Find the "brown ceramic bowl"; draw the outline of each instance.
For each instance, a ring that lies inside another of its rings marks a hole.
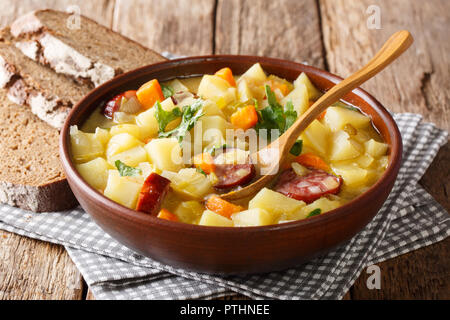
[[[235,74],[241,74],[256,62],[260,62],[265,71],[293,81],[301,72],[305,72],[319,89],[327,90],[342,79],[325,71],[301,64],[283,60],[251,56],[212,56],[194,57],[169,61],[143,67],[117,77],[94,90],[75,106],[67,119],[61,134],[60,152],[63,165],[70,185],[81,206],[90,214],[97,224],[113,237],[128,247],[143,255],[172,266],[207,273],[258,273],[279,270],[295,266],[348,240],[361,230],[376,214],[388,196],[395,181],[401,163],[402,145],[401,138],[398,128],[388,111],[375,99],[362,89],[356,89],[345,97],[345,101],[358,107],[372,118],[374,124],[390,147],[389,165],[383,176],[366,192],[345,205],[329,212],[305,220],[269,226],[232,228],[199,226],[167,221],[126,208],[110,200],[89,186],[76,171],[71,159],[69,126],[82,124],[100,103],[126,90],[135,89],[148,80],[156,78],[162,81],[177,77],[182,77],[212,73],[226,66],[231,68]]]

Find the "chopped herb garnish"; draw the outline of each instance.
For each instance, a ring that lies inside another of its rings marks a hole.
[[[315,209],[308,214],[306,218],[309,218],[314,216],[319,215],[321,214],[321,210],[322,209],[319,208]]]
[[[290,151],[291,154],[295,156],[297,156],[301,154],[303,145],[303,141],[301,140],[297,140],[292,147]]]
[[[297,119],[297,113],[294,109],[292,102],[289,100],[284,108],[279,104],[274,93],[267,84],[265,88],[269,106],[259,111],[259,121],[255,127],[258,131],[265,128],[270,135],[270,130],[275,129],[279,130],[281,136]]]
[[[115,165],[119,172],[120,176],[137,176],[141,174],[142,173],[141,169],[128,166],[126,164],[119,160],[115,160]]]
[[[210,148],[205,150],[205,152],[207,152],[211,154],[211,155],[215,155],[216,151],[220,149],[224,149],[227,148],[227,144],[224,144],[220,145],[216,145]]]
[[[178,127],[174,129],[167,132],[160,131],[158,136],[161,138],[165,138],[171,136],[176,137],[179,143],[181,144],[187,132],[193,128],[198,119],[204,115],[202,107],[203,105],[201,99],[195,101],[192,105],[187,105],[183,107],[181,114],[182,120]]]
[[[197,168],[197,172],[198,172],[206,176],[207,176],[206,172],[200,168]]]
[[[166,99],[174,95],[174,90],[171,86],[165,85],[161,85],[161,89],[163,94]]]
[[[159,128],[159,132],[164,132],[167,125],[172,121],[182,116],[182,111],[177,107],[173,109],[170,111],[166,111],[164,110],[159,102],[156,102],[155,106],[154,107],[156,108],[155,117],[158,123]]]

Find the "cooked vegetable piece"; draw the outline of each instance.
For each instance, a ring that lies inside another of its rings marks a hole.
[[[227,218],[230,219],[232,214],[239,212],[244,210],[244,208],[240,206],[234,204],[222,199],[215,195],[213,195],[207,200],[206,204],[206,208]]]
[[[155,173],[151,173],[145,181],[139,194],[139,197],[137,203],[136,210],[141,211],[147,213],[151,215],[157,215],[160,210],[164,197],[166,196],[169,190],[170,180],[167,179]]]
[[[298,115],[302,115],[309,107],[309,98],[306,86],[304,85],[298,85],[285,97],[281,100],[281,103],[285,105],[288,101],[291,101],[293,105],[294,111],[296,111]]]
[[[259,63],[257,63],[251,66],[245,73],[241,75],[241,79],[246,79],[246,80],[251,82],[256,86],[261,85],[266,81],[267,77],[264,71]]]
[[[204,174],[200,173],[194,168],[184,168],[177,172],[165,171],[162,172],[162,175],[171,181],[171,187],[177,194],[186,199],[192,199],[199,200],[204,198],[207,194],[212,193],[213,189],[210,181]]]
[[[76,165],[77,170],[83,178],[87,181],[89,185],[98,190],[102,190],[106,187],[108,176],[108,171],[110,167],[104,158],[99,157],[85,163]]]
[[[261,226],[273,224],[276,221],[276,217],[271,214],[267,211],[263,209],[258,208],[254,208],[236,213],[231,216],[232,221],[234,222],[234,226],[240,226],[244,227],[249,226]]]
[[[329,128],[324,125],[318,120],[314,120],[306,129],[301,135],[301,139],[303,140],[305,145],[312,148],[317,151],[320,155],[325,156],[329,148],[330,132]]]
[[[214,172],[215,168],[214,160],[211,154],[206,152],[198,155],[193,158],[193,163],[196,167],[201,169],[204,173],[209,174],[213,172]]]
[[[110,132],[110,136],[114,136],[121,133],[128,133],[138,139],[141,139],[142,137],[141,131],[140,127],[134,124],[119,124],[111,127]]]
[[[299,87],[302,83],[307,89],[308,95],[310,100],[315,100],[319,98],[322,94],[312,83],[305,73],[302,72],[298,78],[294,81],[294,87]]]
[[[138,196],[142,186],[141,183],[136,182],[132,177],[126,177],[128,176],[121,177],[117,170],[109,170],[108,178],[106,187],[104,191],[104,195],[114,201],[122,205],[132,209],[135,209]]]
[[[279,192],[289,197],[309,203],[327,194],[335,194],[339,192],[342,181],[342,179],[333,175],[320,170],[314,170],[303,176],[298,176],[292,169],[282,172],[274,189]]]
[[[305,202],[301,201],[288,197],[281,193],[272,190],[267,188],[262,188],[253,198],[249,203],[249,209],[259,208],[267,211],[273,215],[274,219],[278,219],[282,215],[290,216],[294,214],[300,210],[305,206]]]
[[[153,163],[158,170],[163,171],[165,170],[177,172],[179,170],[183,167],[182,150],[176,139],[172,138],[162,138],[160,139],[154,139],[144,146],[146,150],[151,163]]]
[[[357,111],[350,110],[346,108],[332,106],[328,107],[327,111],[324,117],[324,120],[331,130],[334,131],[342,130],[346,124],[350,124],[357,129],[364,128],[370,125],[370,118],[364,115]]]
[[[233,225],[233,221],[218,214],[209,210],[205,210],[203,213],[198,225],[209,226],[230,227],[234,226]]]
[[[258,121],[258,116],[254,105],[247,105],[247,106],[238,110],[234,113],[231,115],[230,120],[232,124],[236,127],[241,129],[246,130],[255,126]]]
[[[165,99],[160,85],[157,79],[154,79],[144,84],[137,90],[136,95],[143,108],[146,109],[152,108],[157,101],[161,102]]]
[[[371,140],[365,142],[364,144],[366,152],[375,158],[378,158],[386,154],[386,153],[388,149],[388,145],[384,143],[378,142],[373,139],[369,139]]]
[[[75,126],[70,127],[70,136],[72,148],[72,156],[77,163],[86,162],[94,159],[98,157],[103,155],[104,151],[103,145],[101,141],[97,140],[95,135],[90,133],[86,133],[80,130]]]
[[[111,158],[111,157],[129,149],[133,148],[137,146],[143,145],[143,143],[135,137],[128,133],[123,132],[125,133],[120,133],[113,136],[109,141],[107,145],[106,151],[106,155],[107,159]]]
[[[128,99],[135,97],[136,97],[136,91],[134,90],[129,90],[114,97],[106,103],[103,109],[103,113],[107,118],[112,119],[113,119],[114,113],[120,111],[121,103],[123,98]]]
[[[193,223],[197,224],[204,210],[204,206],[198,201],[192,200],[188,201],[184,201],[179,204],[176,208],[174,212],[174,214],[178,217],[181,222],[188,223]]]
[[[325,171],[329,171],[330,169],[329,165],[321,158],[318,156],[311,153],[304,153],[295,158],[294,162],[295,161],[304,166],[310,168],[317,169]]]
[[[333,134],[332,141],[332,145],[330,155],[330,160],[335,161],[339,161],[351,159],[355,158],[361,155],[363,148],[359,143],[352,139],[350,137],[345,131],[339,130]]]
[[[178,222],[179,220],[177,216],[166,209],[162,208],[157,216],[158,218],[170,221],[173,221]]]
[[[223,68],[216,72],[215,75],[220,77],[228,82],[231,86],[236,87],[236,83],[232,72],[230,68],[226,67],[227,68]]]

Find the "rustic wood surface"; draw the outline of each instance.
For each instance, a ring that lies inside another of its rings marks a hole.
[[[220,53],[265,55],[309,63],[345,77],[365,63],[390,35],[401,28],[411,31],[416,43],[399,61],[362,86],[372,93],[387,107],[396,112],[413,112],[422,114],[426,120],[432,121],[442,128],[450,131],[450,83],[448,79],[450,68],[450,46],[447,35],[450,24],[450,1],[444,0],[423,1],[417,0],[365,0],[361,1],[343,0],[203,0],[195,1],[173,0],[158,1],[154,0],[0,0],[0,26],[5,26],[21,14],[40,8],[66,9],[69,5],[78,5],[83,14],[130,37],[159,52],[167,51],[183,55],[194,55]],[[0,231],[0,299],[94,299],[76,268],[62,247]],[[366,285],[367,275],[364,271],[343,299],[450,299],[450,273],[448,265],[450,258],[450,239],[439,243],[381,263],[381,290],[369,290]],[[420,182],[446,209],[450,210],[450,180],[434,177],[450,177],[450,144],[446,144]],[[366,10],[373,5],[380,9],[381,29],[368,29],[366,22],[371,13]]]

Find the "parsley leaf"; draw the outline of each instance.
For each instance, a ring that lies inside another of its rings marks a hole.
[[[297,156],[301,154],[303,145],[303,141],[301,140],[297,140],[292,147],[290,151],[291,154],[295,156]]]
[[[115,160],[115,165],[119,172],[120,176],[136,176],[142,173],[142,170],[138,168],[134,168],[126,165],[126,164],[119,160]]]
[[[171,86],[165,85],[161,85],[161,89],[163,94],[166,99],[174,95],[174,90]]]
[[[308,214],[306,218],[308,218],[314,216],[319,215],[321,214],[321,210],[322,209],[319,208],[315,209]]]
[[[187,132],[193,128],[197,120],[204,115],[203,110],[203,105],[201,99],[195,101],[192,105],[188,105],[184,106],[182,112],[181,116],[182,118],[181,122],[178,127],[174,129],[167,132],[160,131],[158,136],[163,138],[173,136],[177,138],[179,143],[181,144]]]
[[[212,155],[215,155],[216,151],[219,150],[225,149],[227,148],[227,144],[224,144],[220,145],[215,145],[211,147],[208,149],[207,149],[203,151],[207,152]]]
[[[297,113],[294,109],[293,105],[291,101],[289,101],[284,108],[279,104],[274,93],[267,84],[265,90],[269,105],[265,108],[259,111],[259,120],[256,126],[255,125],[256,130],[265,129],[270,135],[270,130],[274,129],[278,129],[281,135],[296,121],[297,117]]]
[[[206,172],[202,169],[200,168],[195,169],[198,170],[196,171],[204,175],[205,176],[207,176]]]
[[[177,118],[182,116],[182,112],[181,111],[178,107],[171,110],[171,111],[164,111],[161,105],[157,100],[155,107],[156,107],[155,117],[158,123],[159,128],[159,132],[164,132],[166,127],[169,123]]]

